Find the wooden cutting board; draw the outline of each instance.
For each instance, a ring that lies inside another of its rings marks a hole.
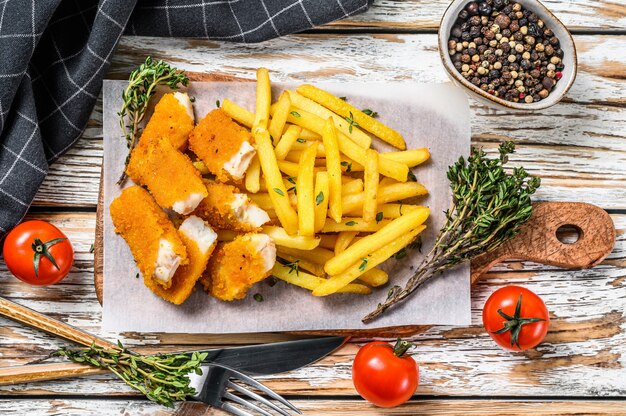
[[[518,235],[494,251],[483,255],[471,262],[471,285],[475,284],[479,279],[497,263],[512,259],[532,261],[538,263],[570,269],[584,269],[593,267],[598,264],[610,254],[615,244],[616,232],[611,218],[606,211],[592,204],[576,202],[538,202],[533,204],[533,215]],[[97,212],[96,231],[94,249],[94,282],[99,303],[103,304],[103,195],[101,182]],[[429,326],[404,326],[353,331],[310,331],[297,333],[311,335],[329,335],[334,334],[364,337],[383,337],[406,336],[426,330]],[[558,236],[564,228],[578,233],[578,240],[571,242],[561,242]]]

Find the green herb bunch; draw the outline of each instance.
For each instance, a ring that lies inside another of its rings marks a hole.
[[[144,394],[148,399],[168,407],[174,407],[174,402],[185,400],[186,396],[197,394],[195,389],[189,386],[190,380],[186,375],[192,373],[202,375],[200,364],[206,359],[207,353],[177,354],[139,355],[130,352],[118,341],[119,349],[106,349],[93,344],[90,348],[82,349],[74,349],[62,348],[56,351],[52,356],[63,356],[74,362],[87,364],[112,371],[128,385]]]
[[[422,285],[433,277],[457,265],[468,261],[484,253],[494,250],[519,232],[521,225],[530,218],[532,213],[531,197],[540,185],[540,178],[528,176],[524,168],[514,168],[510,174],[503,169],[508,160],[508,155],[515,151],[514,142],[504,142],[499,147],[499,158],[489,160],[482,149],[473,148],[470,157],[466,160],[462,157],[453,165],[449,167],[447,175],[453,195],[453,205],[446,213],[446,222],[440,231],[432,248],[425,258],[414,276],[410,278],[404,288],[395,285],[389,292],[387,299],[371,313],[363,318],[364,323],[373,320],[394,305],[406,299]]]
[[[189,80],[184,72],[172,67],[168,64],[161,60],[155,61],[150,57],[147,57],[144,63],[131,73],[129,77],[129,83],[126,89],[122,93],[123,105],[118,115],[120,118],[120,126],[126,139],[129,152],[125,162],[125,167],[128,163],[130,152],[134,147],[140,134],[140,124],[144,117],[150,100],[156,92],[156,86],[165,85],[174,90],[179,89],[179,85],[188,86]],[[120,178],[118,184],[123,183],[126,178],[125,171]]]

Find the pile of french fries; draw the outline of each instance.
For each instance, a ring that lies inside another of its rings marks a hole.
[[[273,105],[268,69],[257,70],[256,111],[252,113],[226,98],[220,106],[231,118],[250,129],[254,137],[257,154],[246,173],[245,188],[251,200],[268,212],[278,226],[266,226],[262,230],[276,242],[279,260],[273,270],[274,277],[309,290],[317,297],[339,292],[370,294],[371,288],[387,284],[389,276],[377,266],[411,243],[424,229],[430,211],[427,207],[402,203],[404,199],[427,195],[427,189],[415,181],[409,181],[409,169],[429,159],[428,149],[406,150],[406,144],[399,133],[342,99],[311,85],[301,85],[294,91],[284,91]],[[372,136],[395,146],[399,151],[381,153],[371,149]],[[222,233],[220,239],[233,238]]]

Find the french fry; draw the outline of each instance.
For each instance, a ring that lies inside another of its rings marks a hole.
[[[397,203],[390,203],[388,204],[382,204],[378,206],[377,210],[377,214],[379,217],[391,219],[397,218],[405,214],[421,207],[422,206],[417,205]]]
[[[422,185],[416,182],[407,182],[405,183],[398,183],[379,187],[377,198],[377,202],[379,205],[391,202],[428,194],[427,189]],[[362,210],[365,197],[364,193],[352,194],[344,195],[342,199],[342,205],[344,210],[344,214],[354,215],[358,215]]]
[[[276,162],[277,163],[279,170],[289,176],[293,177],[297,177],[299,173],[299,164],[297,163],[281,160]],[[315,167],[314,170],[315,173],[320,172],[325,170],[320,167]]]
[[[255,155],[247,169],[245,179],[245,187],[247,191],[253,194],[259,192],[260,186],[260,164],[258,156]]]
[[[255,142],[259,159],[266,183],[267,188],[275,210],[280,222],[288,234],[293,235],[297,233],[298,227],[298,217],[296,212],[291,205],[289,199],[277,162],[276,158],[269,136],[269,132],[266,130],[255,134]]]
[[[300,134],[302,129],[297,126],[289,126],[285,132],[280,139],[275,148],[276,159],[280,161],[285,159],[285,157],[289,152],[293,145],[296,141]]]
[[[203,161],[199,160],[193,162],[194,167],[202,174],[200,175],[207,175],[210,173]]]
[[[384,271],[380,269],[376,268],[371,268],[373,269],[368,270],[357,278],[368,285],[374,287],[382,286],[388,282],[389,278],[388,274]]]
[[[358,128],[353,125],[351,126],[346,120],[319,104],[293,91],[288,91],[292,105],[297,108],[294,110],[298,112],[298,108],[312,113],[325,120],[329,118],[332,118],[337,129],[349,137],[363,148],[370,148],[372,139],[371,137]]]
[[[406,149],[405,141],[400,133],[375,119],[367,115],[360,110],[341,99],[323,90],[311,85],[306,84],[298,87],[296,91],[300,94],[320,104],[342,117],[352,120],[354,124],[371,133],[382,140],[402,150]]]
[[[323,134],[325,123],[323,119],[313,114],[303,110],[291,113],[288,117],[289,122],[311,130],[317,133]],[[360,165],[364,165],[365,159],[365,150],[345,135],[339,132],[337,136],[337,142],[340,152],[352,159]],[[408,171],[408,167],[404,164],[380,157],[379,164],[379,170],[381,174],[403,182],[407,181]]]
[[[423,163],[429,159],[430,154],[427,148],[420,148],[416,149],[394,152],[387,152],[381,153],[381,156],[391,160],[406,164],[409,168],[417,166]]]
[[[309,142],[316,141],[320,144],[317,145],[317,153],[316,157],[326,157],[326,151],[324,150],[324,146],[321,141],[323,136],[319,136],[319,140],[311,139],[305,140],[303,137],[299,137],[303,140],[298,140],[291,146],[291,150],[296,150],[301,152],[302,151],[309,147]]]
[[[372,221],[376,218],[377,210],[377,197],[379,177],[378,170],[378,152],[372,149],[367,149],[364,168],[364,192],[363,215],[363,219],[366,221]]]
[[[320,242],[319,247],[325,249],[334,250],[334,249],[336,242],[337,234],[321,234],[319,235],[320,239]]]
[[[359,233],[356,231],[343,231],[343,232],[338,233],[334,249],[335,256],[336,255],[344,251],[350,244]]]
[[[264,68],[257,69],[256,102],[256,112],[252,130],[254,134],[258,129],[267,130],[269,121],[269,117],[271,101],[271,88],[268,70]]]
[[[220,108],[224,111],[234,120],[245,127],[252,128],[255,118],[255,114],[227,99],[224,99],[222,103]]]
[[[314,169],[317,142],[312,142],[307,150],[303,152],[300,159],[297,180],[297,201],[299,225],[299,235],[306,236],[313,236],[315,227],[315,211],[314,180],[315,176]]]
[[[301,138],[308,141],[320,141],[321,139],[321,135],[311,131],[312,130],[305,129],[303,128],[299,138]],[[287,122],[287,126],[289,126],[294,125]]]
[[[284,228],[273,226],[264,226],[262,229],[262,233],[266,234],[271,237],[276,245],[286,248],[292,248],[302,250],[313,250],[319,245],[320,239],[309,237],[289,235]]]
[[[362,179],[358,179],[348,178],[348,181],[344,182],[343,181],[343,176],[342,179],[343,184],[342,189],[342,194],[352,194],[356,193],[363,192],[363,181]]]
[[[367,272],[386,260],[400,250],[408,245],[420,233],[427,227],[425,225],[421,225],[414,228],[410,231],[404,233],[394,240],[369,254],[359,258],[340,274],[331,277],[313,291],[313,296],[326,296],[335,293],[356,279],[361,277]]]
[[[364,232],[374,232],[379,230],[392,221],[388,220],[375,221],[365,221],[361,218],[343,217],[339,223],[331,222],[327,222],[322,229],[322,233],[333,232],[353,231]]]
[[[390,222],[387,220],[383,220],[378,223],[388,222],[376,232],[367,236],[351,245],[347,249],[330,260],[325,265],[325,270],[329,275],[334,276],[344,271],[353,264],[384,246],[389,244],[407,232],[406,230],[416,228],[425,222],[429,215],[429,208],[421,208],[408,213]]]
[[[285,247],[279,247],[280,251],[283,253],[289,254],[303,260],[306,260],[316,264],[324,265],[327,261],[334,257],[333,251],[319,246],[309,250],[304,250],[295,248]]]
[[[326,168],[328,173],[329,187],[329,216],[336,222],[340,222],[342,215],[342,186],[341,179],[342,175],[339,148],[337,141],[337,133],[333,121],[330,117],[325,124],[322,133],[322,138],[326,155]]]
[[[305,272],[292,270],[289,266],[284,265],[277,262],[272,271],[272,275],[279,279],[296,286],[304,288],[309,290],[313,290],[327,281],[327,280]],[[359,284],[349,284],[339,289],[338,292],[361,294],[371,294],[371,289],[366,286]]]
[[[280,248],[277,251],[277,256],[291,263],[297,263],[299,269],[302,269],[319,277],[325,277],[326,275],[323,269],[323,265],[311,262],[307,260],[301,259],[295,256],[282,252]]]
[[[260,208],[264,210],[269,210],[274,208],[272,201],[268,193],[263,192],[261,193],[251,194],[247,194],[251,201],[255,204]]]
[[[320,232],[326,221],[329,199],[329,181],[327,172],[317,172],[315,180],[315,188],[314,192],[315,198],[315,233]]]
[[[272,118],[269,124],[268,130],[269,130],[271,136],[274,140],[278,140],[282,136],[291,104],[289,95],[283,92],[280,96],[276,104],[275,110],[272,114]]]

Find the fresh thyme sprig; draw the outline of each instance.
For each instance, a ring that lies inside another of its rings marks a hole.
[[[156,87],[160,85],[165,85],[174,90],[179,88],[179,84],[183,86],[188,86],[189,79],[184,72],[172,67],[168,64],[161,60],[155,62],[151,57],[147,57],[144,63],[131,73],[129,77],[129,84],[122,94],[123,105],[118,115],[120,118],[120,126],[126,139],[129,153],[125,161],[125,168],[128,163],[130,153],[134,147],[140,134],[140,124],[144,117],[150,100],[156,92]],[[117,183],[122,184],[126,178],[125,169]]]
[[[174,402],[185,400],[186,396],[197,394],[194,388],[189,386],[190,380],[186,375],[191,373],[202,374],[200,365],[207,358],[207,353],[178,354],[138,355],[128,352],[118,340],[119,348],[107,349],[94,345],[85,349],[74,349],[62,348],[54,352],[51,356],[63,356],[74,362],[88,364],[92,366],[109,370],[114,373],[128,385],[144,394],[148,399],[168,407],[174,407]]]
[[[504,171],[504,166],[508,161],[508,155],[516,150],[513,142],[503,142],[499,148],[499,158],[489,160],[482,149],[473,148],[470,157],[466,160],[462,157],[453,165],[449,167],[447,175],[453,195],[453,205],[446,213],[446,222],[440,231],[432,249],[425,258],[414,276],[410,278],[404,288],[395,285],[390,291],[386,300],[371,313],[363,318],[363,322],[371,321],[393,306],[403,301],[431,278],[461,263],[468,261],[482,254],[493,250],[518,233],[522,224],[528,220],[532,213],[531,197],[540,185],[540,178],[528,176],[524,168],[514,168],[511,174]]]

